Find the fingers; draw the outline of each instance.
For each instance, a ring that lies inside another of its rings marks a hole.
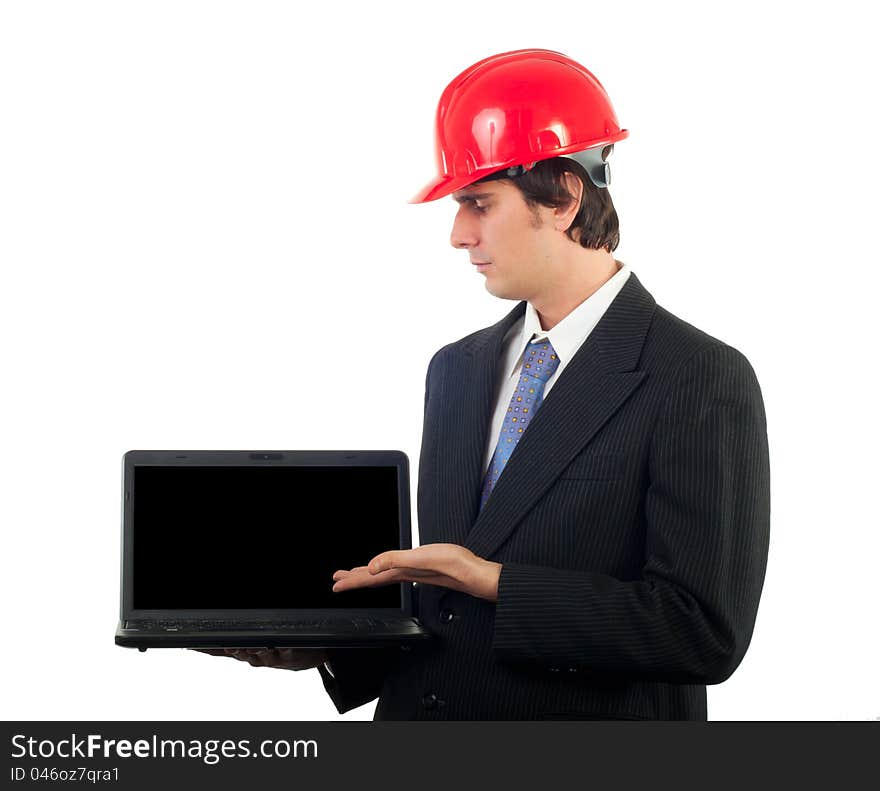
[[[226,649],[229,654],[235,658],[246,662],[254,667],[268,666],[272,664],[273,654],[274,650],[266,648],[239,648],[237,649]]]
[[[247,651],[245,661],[248,661],[253,667],[270,666],[277,663],[277,657],[272,655],[276,653],[271,649],[258,649],[253,651]]]
[[[445,543],[433,543],[406,550],[390,550],[375,556],[367,566],[360,566],[347,570],[339,569],[333,575],[333,579],[337,581],[365,571],[373,575],[395,568],[422,569],[445,574],[457,574],[461,569],[463,563],[475,557],[471,551],[460,545]]]
[[[215,656],[223,656],[237,659],[241,661],[246,661],[255,666],[260,666],[265,664],[272,649],[264,648],[222,648],[218,649],[189,649]]]
[[[242,649],[220,648],[218,649],[188,649],[216,656],[220,656],[241,659],[247,658],[243,652],[262,650],[266,649]]]
[[[332,590],[337,593],[360,588],[376,587],[401,582],[417,582],[421,584],[436,585],[459,591],[467,592],[466,583],[454,577],[425,569],[395,568],[375,574],[355,575],[339,580],[334,584]]]
[[[439,543],[424,545],[410,550],[394,550],[382,553],[373,558],[368,566],[371,573],[377,573],[391,568],[404,567],[412,569],[425,569],[444,574],[456,574],[461,569],[462,561],[474,557],[471,551],[459,545]]]
[[[325,649],[295,648],[286,648],[278,650],[281,665],[285,668],[296,671],[308,669],[312,669],[327,661],[327,654]]]
[[[375,587],[401,581],[401,574],[403,570],[393,569],[386,572],[374,575],[365,570],[355,574],[353,573],[346,576],[337,578],[332,588],[333,592],[339,592],[364,587]]]
[[[414,566],[418,564],[412,562],[413,558],[409,557],[410,564],[406,564],[401,557],[403,553],[399,551],[390,551],[382,553],[371,560],[367,568],[371,574],[377,574],[390,569],[405,565]]]
[[[467,592],[469,581],[473,576],[471,566],[479,559],[469,550],[457,544],[436,543],[406,550],[393,550],[381,553],[372,558],[368,565],[346,570],[337,570],[333,575],[333,593],[364,587],[372,587],[404,581],[417,581],[429,584],[440,584],[453,589]],[[436,579],[444,582],[431,582]]]
[[[367,570],[368,566],[359,566],[349,570],[338,570],[334,573],[332,578],[335,580],[341,579],[351,575],[352,574],[362,572]]]
[[[310,669],[318,666],[328,659],[324,648],[309,648],[285,647],[283,648],[238,648],[216,649],[190,649],[218,656],[227,656],[247,663],[253,667],[267,667],[291,670],[299,670]]]

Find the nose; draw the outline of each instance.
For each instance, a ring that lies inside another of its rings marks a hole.
[[[457,249],[468,249],[477,245],[478,241],[478,236],[476,232],[476,224],[471,218],[470,220],[462,205],[459,209],[454,219],[450,239],[451,245]]]

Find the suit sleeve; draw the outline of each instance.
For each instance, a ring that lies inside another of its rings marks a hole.
[[[752,636],[767,561],[770,513],[770,477],[766,417],[759,384],[749,361],[735,348],[720,343],[701,350],[685,363],[665,399],[652,436],[648,461],[649,485],[644,499],[645,559],[640,579],[623,581],[607,575],[511,563],[501,566],[492,649],[500,661],[572,667],[587,671],[635,674],[666,682],[712,684],[726,680],[741,662]]]
[[[332,649],[328,650],[329,665],[332,673],[324,666],[319,666],[318,670],[324,687],[340,714],[361,706],[379,697],[385,677],[396,661],[400,661],[400,649],[396,646],[390,649],[382,648],[364,648]],[[424,412],[426,416],[430,390],[431,372],[435,361],[441,352],[436,352],[429,363],[425,387]],[[414,607],[418,607],[419,588],[415,585],[413,589]]]
[[[385,677],[400,652],[399,647],[395,646],[391,648],[350,648],[328,649],[329,664],[334,674],[329,673],[326,667],[322,666],[318,668],[324,687],[340,714],[366,704],[378,697]]]

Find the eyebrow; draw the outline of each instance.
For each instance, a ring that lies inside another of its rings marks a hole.
[[[454,196],[453,195],[453,199],[459,204],[463,203],[467,201],[484,199],[492,197],[493,193],[469,193],[458,197]]]

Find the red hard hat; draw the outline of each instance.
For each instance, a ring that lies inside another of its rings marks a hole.
[[[537,161],[559,156],[568,156],[584,165],[592,180],[599,186],[607,186],[610,174],[605,159],[614,143],[628,136],[628,131],[620,128],[607,93],[594,75],[581,65],[560,53],[541,49],[524,49],[500,54],[484,59],[465,70],[449,83],[439,101],[436,118],[435,137],[438,176],[408,202],[421,203],[441,198],[489,175],[510,169],[505,175],[512,177],[530,169]]]

